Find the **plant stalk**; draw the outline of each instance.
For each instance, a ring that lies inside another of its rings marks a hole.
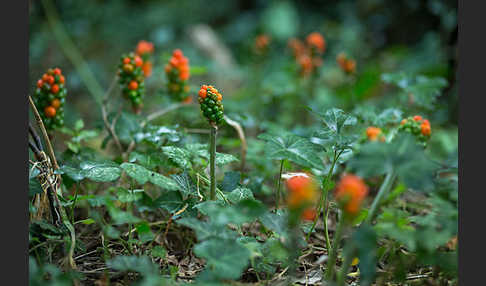
[[[366,222],[370,223],[375,213],[380,201],[381,201],[384,195],[388,192],[392,185],[396,177],[396,173],[392,168],[387,174],[384,181],[380,187],[379,191],[372,204],[369,211],[365,221]]]
[[[210,200],[214,200],[216,197],[216,186],[215,171],[216,149],[216,139],[217,127],[215,124],[211,124],[210,133],[210,151],[209,149],[210,155]]]
[[[282,159],[281,161],[279,175],[277,183],[276,200],[276,211],[279,207],[279,204],[281,196],[280,192],[281,180],[283,168],[284,160],[286,159]]]
[[[344,218],[342,216],[341,219],[337,226],[337,228],[335,233],[333,246],[331,250],[329,258],[325,275],[325,280],[329,281],[333,278],[334,270],[337,258],[337,256],[339,245],[344,227],[346,223]]]

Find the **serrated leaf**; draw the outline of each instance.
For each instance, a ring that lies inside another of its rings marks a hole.
[[[156,185],[168,190],[177,190],[178,188],[177,184],[173,180],[158,173],[149,170],[144,167],[137,164],[131,163],[124,163],[120,165],[120,166],[128,175],[136,180],[140,184],[144,184],[148,181]]]
[[[81,169],[80,175],[93,181],[100,182],[108,182],[116,180],[120,177],[121,171],[117,164],[113,162],[109,161],[99,162],[89,161],[85,161],[80,163],[80,171]]]
[[[183,169],[189,169],[192,167],[190,154],[186,149],[173,146],[164,146],[163,148],[162,146],[162,151],[172,162],[178,166]]]
[[[253,193],[250,189],[241,187],[235,188],[232,192],[227,195],[227,199],[231,202],[233,203],[237,203],[243,200],[248,199],[254,199]]]
[[[322,169],[323,167],[322,163],[316,155],[316,151],[314,145],[309,140],[292,134],[277,135],[267,134],[262,134],[258,136],[258,138],[266,141],[265,148],[265,153],[268,159],[280,160],[287,159],[297,164],[311,168]]]

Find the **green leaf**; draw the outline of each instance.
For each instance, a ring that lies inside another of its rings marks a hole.
[[[231,202],[233,203],[237,203],[243,200],[248,199],[255,199],[251,190],[247,188],[237,187],[239,188],[234,189],[232,192],[227,195],[227,199]]]
[[[81,223],[87,225],[89,225],[95,223],[95,222],[92,218],[88,218],[88,219],[81,220],[76,222],[77,223]]]
[[[96,182],[109,182],[117,180],[121,176],[121,171],[118,165],[113,162],[109,161],[99,162],[89,161],[85,161],[80,163],[80,171],[79,176],[74,176],[74,178],[70,176],[73,180],[82,176]]]
[[[281,236],[286,236],[287,228],[287,213],[285,212],[280,211],[276,213],[274,213],[269,211],[263,215],[260,219],[261,223],[267,228],[275,232]]]
[[[128,144],[133,140],[135,134],[141,131],[140,125],[138,121],[139,119],[136,115],[126,112],[122,112],[117,121],[115,127],[115,132],[118,136],[119,140],[123,143]]]
[[[249,265],[250,251],[245,247],[233,240],[211,239],[198,244],[194,248],[194,253],[199,257],[206,259],[206,269],[220,279],[237,279],[242,275],[243,270]]]
[[[167,252],[165,248],[159,245],[153,247],[151,251],[151,255],[154,257],[159,257],[157,258],[165,259],[166,255]]]
[[[29,180],[29,196],[32,197],[37,194],[42,194],[43,192],[42,188],[40,184],[37,179],[32,178],[30,179]]]
[[[323,165],[321,161],[316,155],[316,151],[314,145],[306,139],[292,134],[275,135],[269,134],[262,134],[258,136],[258,138],[266,141],[265,148],[265,153],[268,159],[280,160],[287,159],[302,166],[311,168],[322,169]]]
[[[395,171],[400,179],[409,187],[419,190],[429,190],[433,185],[433,172],[437,167],[425,154],[423,148],[419,146],[411,135],[407,134],[403,134],[396,137],[391,143],[375,142],[368,142],[363,145],[359,154],[349,160],[349,167],[357,172],[357,174],[364,177],[381,175],[391,170]]]
[[[162,152],[175,164],[183,169],[190,169],[192,165],[191,162],[191,158],[190,153],[186,149],[173,146],[166,146],[162,147]]]
[[[230,154],[228,154],[220,153],[216,152],[215,164],[221,166],[232,162],[239,161],[236,157]],[[208,150],[201,150],[199,153],[199,155],[209,161],[210,155],[208,151]]]
[[[117,189],[116,187],[116,192],[117,198],[120,202],[125,203],[133,202],[141,199],[142,197],[142,193],[145,191],[142,189],[132,190],[128,190],[124,188],[120,187],[118,187]]]
[[[143,243],[145,243],[153,240],[155,237],[154,233],[152,232],[150,227],[148,223],[144,221],[136,226],[136,228],[139,240]]]
[[[84,123],[82,119],[78,119],[78,121],[77,119],[74,125],[74,130],[79,131],[84,128]]]
[[[336,108],[332,108],[324,113],[314,112],[319,115],[324,124],[324,128],[316,131],[310,141],[315,144],[322,145],[325,149],[331,147],[334,149],[343,151],[352,148],[353,143],[357,140],[357,136],[349,132],[351,128],[344,128],[347,127],[354,126],[358,120],[354,116],[348,115],[341,110]]]
[[[186,171],[181,174],[175,174],[171,175],[171,177],[177,185],[182,193],[186,195],[193,195],[196,193],[196,189],[194,185],[190,179]]]
[[[184,204],[182,197],[180,193],[175,191],[168,191],[159,196],[154,202],[154,203],[157,207],[162,208],[166,210],[171,213],[173,213],[182,208]]]
[[[107,266],[116,270],[121,271],[135,271],[144,274],[151,274],[156,273],[158,268],[152,262],[149,257],[145,256],[116,256],[115,258],[111,259],[106,262]]]
[[[177,190],[178,188],[177,184],[173,180],[158,173],[149,170],[144,167],[137,164],[131,163],[124,163],[119,166],[127,173],[128,177],[129,176],[136,180],[140,184],[144,184],[148,181],[156,185],[168,190]]]
[[[240,182],[241,177],[241,173],[240,172],[230,171],[229,172],[225,172],[222,184],[222,190],[226,192],[229,192],[237,188]]]

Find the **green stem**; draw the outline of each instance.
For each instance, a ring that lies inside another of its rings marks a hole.
[[[345,284],[346,275],[347,275],[349,267],[350,267],[353,259],[353,251],[350,251],[344,255],[343,261],[340,272],[338,275],[337,280],[337,286],[344,286]]]
[[[279,175],[277,183],[276,200],[276,211],[279,207],[279,204],[281,196],[280,192],[281,180],[283,168],[284,160],[286,159],[282,159],[281,161]]]
[[[396,174],[394,170],[392,168],[387,174],[379,190],[377,195],[374,200],[371,206],[365,221],[366,222],[370,223],[375,213],[380,201],[381,201],[384,195],[388,192],[392,185],[395,178],[396,178]]]
[[[211,124],[210,133],[210,151],[209,149],[210,155],[210,200],[214,200],[216,196],[216,189],[215,168],[216,146],[216,135],[217,129],[216,125]]]
[[[338,223],[334,238],[334,243],[332,248],[330,254],[325,275],[325,279],[328,281],[332,279],[333,277],[335,265],[336,263],[338,250],[340,241],[344,227],[345,223],[345,219],[342,217],[339,223]]]
[[[314,220],[310,230],[307,235],[306,240],[307,241],[309,241],[310,236],[316,225],[320,214],[325,204],[327,204],[328,188],[328,184],[330,177],[331,177],[336,163],[343,151],[336,153],[336,151],[334,151],[334,155],[332,164],[330,169],[328,173],[324,179],[322,184],[323,192],[321,196],[319,201],[317,215]],[[326,217],[324,222],[326,241],[326,245],[329,251],[330,247],[329,237],[328,233]]]

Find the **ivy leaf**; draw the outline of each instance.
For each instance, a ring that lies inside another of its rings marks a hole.
[[[265,148],[265,153],[268,159],[279,160],[287,159],[302,166],[311,168],[322,169],[323,165],[316,154],[316,151],[314,145],[306,139],[292,134],[277,135],[267,134],[262,134],[258,136],[258,138],[266,141]]]
[[[191,161],[191,157],[190,153],[186,149],[173,146],[164,146],[163,148],[162,146],[162,151],[169,159],[172,162],[183,169],[190,169],[192,166]]]
[[[163,145],[166,141],[175,142],[180,141],[180,134],[176,130],[163,126],[147,124],[143,130],[139,130],[138,132],[134,134],[134,138],[136,142],[145,142],[149,143],[154,146],[159,147]]]
[[[206,259],[206,269],[220,279],[238,279],[241,275],[244,269],[248,266],[250,257],[250,251],[245,247],[239,243],[233,240],[211,239],[198,244],[194,248],[194,253],[199,257]]]

